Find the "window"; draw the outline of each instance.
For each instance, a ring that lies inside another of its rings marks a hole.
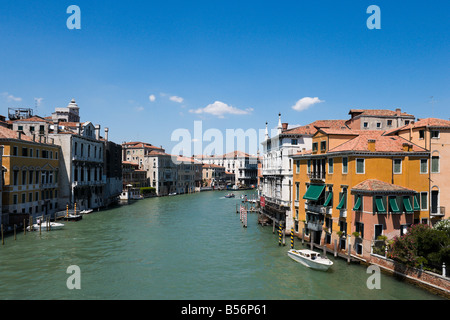
[[[29,149],[29,157],[33,157],[33,149]]]
[[[342,160],[342,172],[343,174],[347,174],[348,172],[348,159],[347,157],[343,157]]]
[[[355,231],[358,232],[360,237],[363,238],[364,236],[364,223],[358,222],[356,222],[355,225]]]
[[[333,158],[329,158],[328,161],[328,172],[329,174],[333,174],[334,170]]]
[[[27,157],[28,155],[28,148],[22,148],[22,155],[23,157]]]
[[[420,195],[420,200],[421,210],[427,210],[428,208],[428,192],[421,192]]]
[[[18,131],[23,131],[23,126],[18,125],[20,126],[18,126]]]
[[[439,139],[439,131],[437,130],[431,130],[430,133],[432,140],[433,138],[435,139]]]
[[[27,176],[26,175],[26,171],[22,171],[22,185],[26,185],[27,183],[26,184],[27,179],[26,181]]]
[[[425,130],[420,130],[419,133],[419,139],[424,139],[425,137]]]
[[[365,159],[356,159],[356,173],[359,174],[364,174],[365,172]]]
[[[428,159],[420,159],[420,172],[421,174],[425,174],[428,173]]]
[[[311,160],[307,160],[307,172],[308,174],[311,173]]]
[[[312,145],[312,151],[314,151],[312,152],[317,151],[318,147],[318,143],[316,142],[315,141]]]
[[[377,122],[376,125],[377,128],[381,128],[381,123],[379,122]]]
[[[393,173],[396,174],[401,174],[402,172],[402,159],[393,159]]]
[[[392,120],[387,120],[387,126],[390,126],[388,127],[392,126]]]
[[[17,204],[18,202],[18,196],[19,195],[15,194],[13,196],[13,204]]]
[[[296,182],[296,196],[295,200],[298,201],[299,201],[299,197],[300,191],[299,184],[300,183]]]
[[[300,173],[300,162],[298,159],[296,162],[296,172],[297,174]]]
[[[364,128],[368,128],[368,122],[364,122],[363,125]]]
[[[325,151],[326,149],[326,141],[321,141],[320,145],[321,149],[321,151]]]
[[[439,156],[432,156],[431,161],[431,172],[434,173],[439,173]]]
[[[291,139],[291,144],[293,145],[297,145],[298,144],[298,140],[296,139]]]
[[[13,149],[13,153],[12,154],[13,156],[17,156],[18,154],[18,147],[14,146]]]

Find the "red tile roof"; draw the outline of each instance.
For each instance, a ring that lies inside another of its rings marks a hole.
[[[18,138],[18,132],[12,130],[8,128],[0,126],[0,139],[15,139],[19,140]],[[21,138],[20,140],[29,141],[33,141],[31,137],[24,135],[26,134],[21,134]]]
[[[351,191],[377,192],[396,192],[411,193],[415,193],[416,191],[411,189],[396,185],[375,179],[367,179],[358,184],[353,187],[352,187]]]
[[[359,113],[356,116],[362,115],[361,116],[388,117],[393,117],[397,116],[397,111],[390,110],[386,109],[351,109],[348,114]],[[412,115],[404,112],[400,112],[400,116],[405,117],[415,117]]]
[[[410,152],[427,152],[427,150],[416,145],[405,139],[401,137],[395,136],[383,136],[381,131],[363,131],[360,135],[328,151],[330,153],[336,152],[351,151],[370,152],[369,147],[369,140],[375,140],[375,152],[404,152],[404,144],[407,144],[411,146]]]
[[[410,129],[426,127],[429,128],[450,128],[450,121],[448,120],[441,119],[435,118],[425,118],[417,121],[404,126],[387,131],[383,134],[386,135],[394,134],[397,132]]]

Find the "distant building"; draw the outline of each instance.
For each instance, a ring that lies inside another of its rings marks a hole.
[[[178,169],[176,163],[172,160],[172,156],[162,151],[164,149],[155,149],[149,151],[144,157],[143,165],[142,167],[144,171],[146,171],[150,186],[155,188],[157,196],[164,196],[173,193],[177,193],[177,185]]]
[[[348,112],[351,117],[346,123],[348,128],[356,130],[381,130],[386,131],[394,128],[398,128],[411,123],[415,121],[415,116],[401,111],[399,107],[395,111],[383,109],[352,109]]]

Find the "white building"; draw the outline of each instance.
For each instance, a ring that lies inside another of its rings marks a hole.
[[[345,126],[345,120],[319,120],[307,125],[289,128],[287,123],[281,123],[281,114],[279,114],[278,125],[274,136],[270,138],[266,123],[265,139],[262,143],[263,148],[262,157],[262,176],[260,180],[259,192],[261,197],[264,197],[264,205],[261,206],[261,213],[266,215],[277,223],[283,225],[288,233],[294,225],[295,221],[292,212],[293,162],[291,156],[303,150],[310,150],[312,147],[312,137],[316,132],[318,128],[332,127],[335,128]]]

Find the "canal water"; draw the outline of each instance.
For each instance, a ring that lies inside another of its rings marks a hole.
[[[286,237],[286,246],[278,246],[278,235],[272,233],[272,227],[263,227],[257,224],[257,213],[248,214],[248,228],[243,228],[235,209],[242,191],[236,192],[237,197],[233,199],[224,198],[225,192],[216,191],[169,197],[144,199],[134,203],[86,215],[79,222],[65,222],[65,229],[19,234],[16,241],[12,235],[5,238],[5,245],[0,247],[0,299],[111,299],[206,300],[321,299],[440,299],[430,293],[411,284],[405,283],[387,275],[381,274],[381,289],[369,290],[366,284],[369,275],[363,265],[348,265],[344,259],[329,256],[334,262],[334,266],[327,272],[311,270],[291,260],[286,253],[289,249],[290,239]],[[67,280],[72,274],[67,272],[68,266],[77,265],[80,271],[80,289],[68,290]],[[301,240],[296,239],[295,248],[302,248]]]

